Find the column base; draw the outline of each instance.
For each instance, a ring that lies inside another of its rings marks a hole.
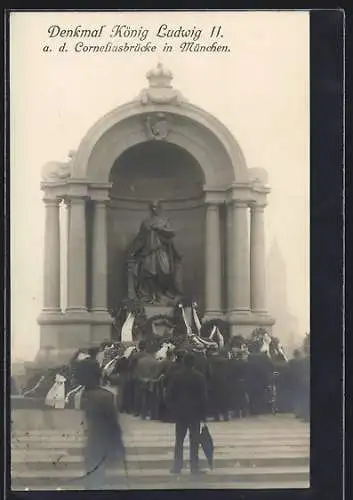
[[[219,310],[206,310],[203,317],[203,321],[208,321],[214,319],[225,319],[225,313]]]
[[[43,309],[37,319],[37,323],[40,325],[53,324],[61,323],[64,316],[62,311],[58,309]]]
[[[42,311],[37,321],[40,326],[40,349],[35,359],[35,363],[41,366],[58,366],[61,364],[66,364],[72,355],[80,348],[85,348],[99,345],[104,341],[110,341],[113,318],[109,315],[108,311],[88,311],[82,308],[70,308],[63,312]]]
[[[257,328],[261,327],[266,329],[270,334],[272,331],[272,327],[275,321],[269,314],[265,312],[261,313],[252,311],[245,311],[233,310],[228,312],[227,318],[231,326],[231,335],[241,335],[247,338],[251,337],[252,332]]]
[[[76,322],[76,321],[80,322],[81,321],[85,322],[89,320],[91,315],[91,313],[85,308],[77,307],[70,307],[66,309],[64,313],[64,317],[66,321],[72,321]]]
[[[114,320],[106,309],[92,309],[90,313],[90,318],[91,324],[96,324],[94,323],[101,324],[107,324],[111,325],[112,324]]]
[[[73,354],[80,348],[88,348],[91,344],[91,328],[90,313],[83,309],[79,310],[69,310],[58,313],[49,312],[45,310],[39,315],[37,321],[40,326],[40,349],[35,359],[35,364],[44,367],[60,366],[67,363]]]
[[[252,313],[258,315],[263,315],[261,316],[265,315],[268,316],[268,312],[264,307],[263,309],[259,308],[252,308]]]

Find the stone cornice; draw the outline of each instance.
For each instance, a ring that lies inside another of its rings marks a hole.
[[[136,199],[132,198],[112,197],[109,201],[109,206],[114,209],[120,210],[144,211],[148,211],[148,206],[151,200],[149,199]],[[199,197],[185,198],[170,200],[161,200],[163,210],[166,211],[184,210],[198,208],[204,206],[204,200],[201,196]]]
[[[271,188],[270,187],[266,185],[262,185],[254,183],[251,187],[251,190],[255,193],[269,194],[271,192]]]

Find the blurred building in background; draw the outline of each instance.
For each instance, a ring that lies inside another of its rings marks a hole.
[[[276,318],[276,322],[273,327],[273,334],[280,339],[285,349],[288,356],[292,355],[293,350],[301,344],[303,336],[305,332],[299,332],[298,319],[290,313],[288,299],[286,264],[280,249],[277,239],[274,239],[269,251],[267,259],[267,291],[268,309],[271,315]]]

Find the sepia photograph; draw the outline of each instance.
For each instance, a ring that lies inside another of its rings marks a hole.
[[[10,13],[9,53],[10,57],[11,316],[11,489],[19,491],[60,490],[297,489],[310,488],[310,198],[310,89],[309,11],[279,11],[17,12]]]

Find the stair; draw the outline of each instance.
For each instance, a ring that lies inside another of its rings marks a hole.
[[[212,489],[309,488],[309,428],[307,424],[298,421],[291,416],[265,416],[227,422],[209,422],[209,427],[215,443],[214,468],[201,476],[190,476],[188,469],[188,441],[186,437],[184,450],[185,468],[180,476],[170,474],[173,458],[174,428],[172,424],[158,422],[142,421],[134,417],[122,415],[121,422],[127,454],[127,472],[122,465],[108,470],[106,488],[111,489],[150,489],[205,488]],[[83,429],[77,431],[69,430],[54,430],[12,431],[12,490],[24,490],[83,489],[84,465],[82,455],[85,439]],[[202,468],[207,468],[207,463],[201,449],[200,454]]]

